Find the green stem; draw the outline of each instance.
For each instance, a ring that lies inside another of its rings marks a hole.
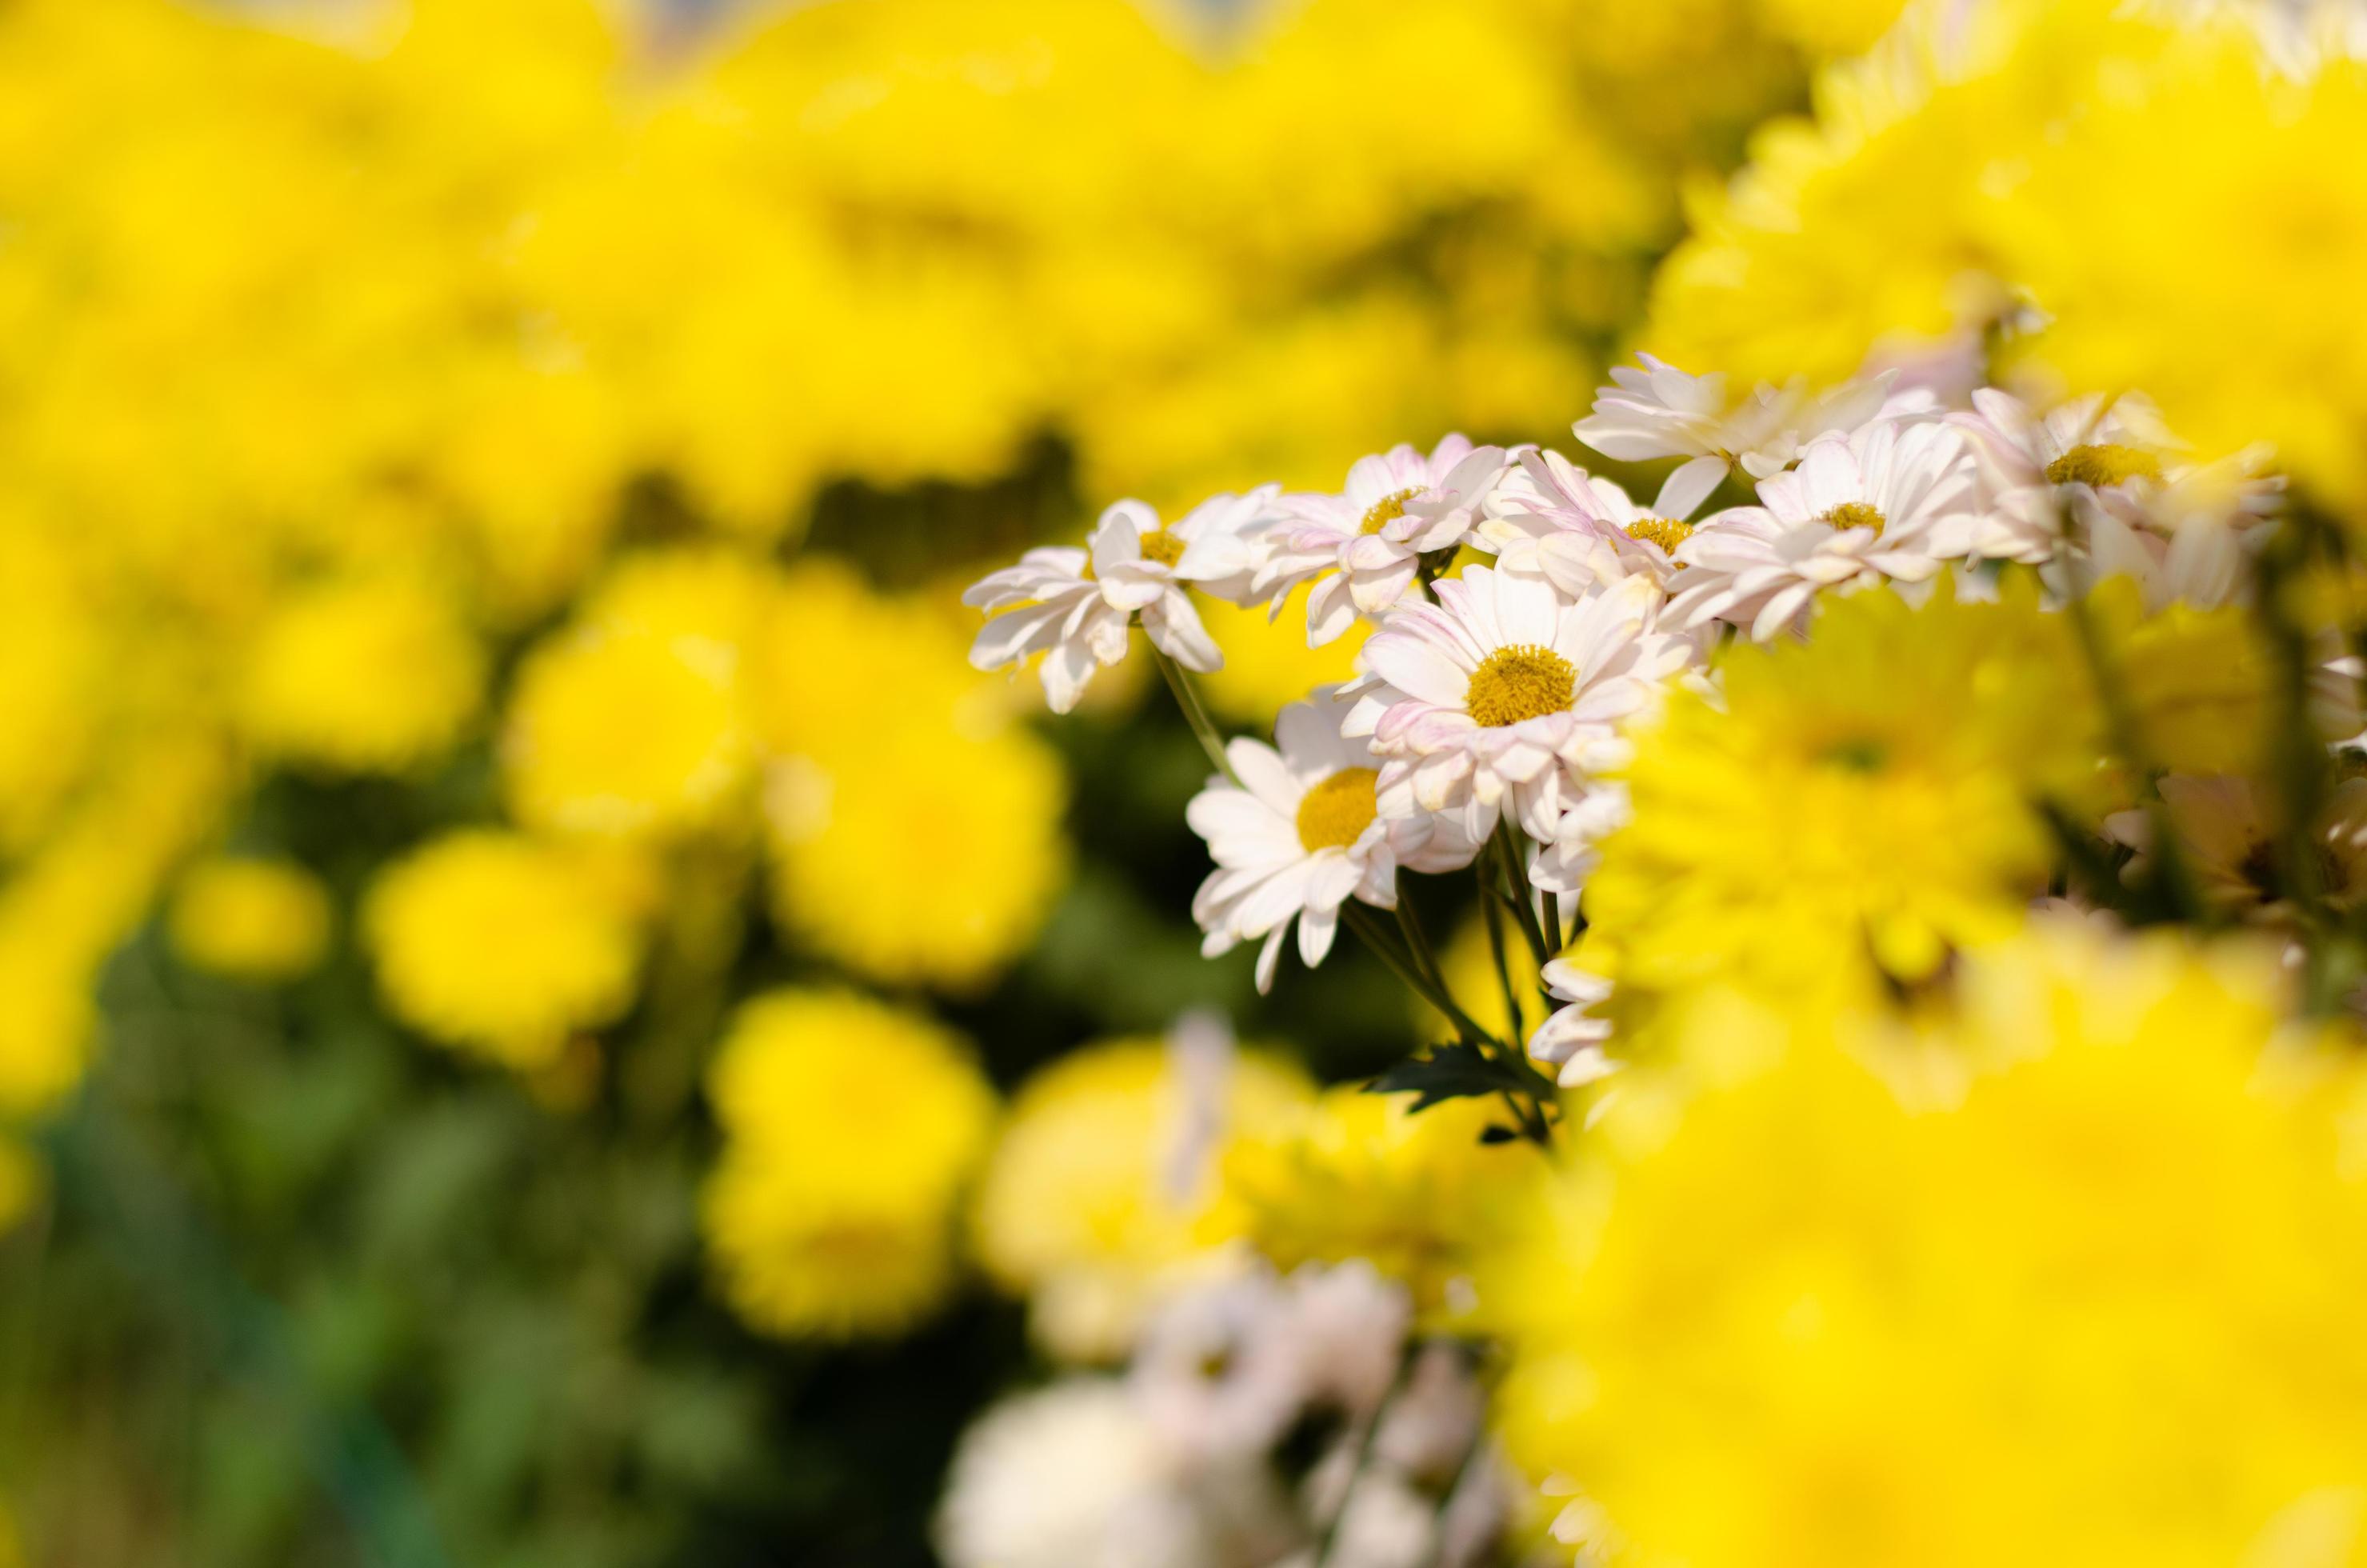
[[[1152,643],[1150,651],[1183,715],[1216,769],[1231,783],[1240,783],[1228,756],[1223,738],[1218,733],[1184,671],[1168,654]]]
[[[1343,918],[1349,926],[1410,989],[1446,1017],[1466,1044],[1494,1043],[1491,1037],[1464,1012],[1446,993],[1421,973],[1412,957],[1389,939],[1386,929],[1367,907],[1351,900],[1342,905]]]
[[[1501,913],[1495,899],[1489,896],[1486,870],[1483,866],[1479,873],[1480,899],[1486,930],[1512,1028],[1516,1036],[1526,1038],[1523,1012],[1518,1001],[1518,988],[1512,979],[1501,926]]]
[[[1546,940],[1532,900],[1525,894],[1529,885],[1518,832],[1509,816],[1499,821],[1495,840],[1506,881],[1497,893],[1513,914],[1540,969],[1556,955]]]

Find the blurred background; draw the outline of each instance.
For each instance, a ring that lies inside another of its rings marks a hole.
[[[965,1216],[971,1157],[860,1178],[920,1195],[840,1251],[852,1197],[793,1184],[749,1207],[713,1191],[737,1143],[821,1138],[790,1104],[719,1119],[711,1064],[745,1002],[788,988],[854,1062],[898,1030],[941,1042],[1002,1096],[1086,1042],[1153,1038],[1201,1007],[1329,1082],[1377,1072],[1422,1032],[1359,952],[1258,999],[1245,952],[1206,962],[1182,914],[1206,862],[1181,812],[1206,768],[1187,733],[1142,704],[1140,660],[1099,682],[1080,721],[1045,726],[1034,682],[972,675],[960,586],[1032,542],[1070,540],[1120,494],[1169,509],[1263,482],[1331,489],[1355,457],[1404,439],[1553,440],[1629,338],[1689,189],[1716,190],[1762,119],[1804,106],[1815,62],[1866,48],[1897,6],[1794,0],[837,0],[798,6],[570,0],[0,0],[0,1473],[26,1562],[67,1564],[921,1564],[951,1444],[975,1410],[1043,1365],[1024,1277]],[[1210,687],[1229,723],[1251,731],[1353,653],[1209,604],[1229,665]],[[884,1303],[863,1289],[885,1255],[913,1281]],[[1459,957],[1480,961],[1465,910],[1439,908]],[[831,1118],[863,1129],[863,1086]]]

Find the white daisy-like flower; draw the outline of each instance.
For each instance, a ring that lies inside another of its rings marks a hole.
[[[1429,821],[1383,820],[1376,806],[1377,763],[1365,739],[1343,737],[1341,724],[1350,708],[1331,687],[1320,687],[1310,701],[1286,706],[1276,720],[1277,748],[1242,737],[1228,743],[1227,756],[1238,781],[1215,778],[1187,806],[1187,822],[1207,843],[1217,867],[1194,897],[1193,915],[1204,932],[1203,953],[1215,958],[1244,941],[1263,940],[1255,971],[1259,991],[1271,990],[1284,937],[1296,919],[1301,960],[1311,968],[1322,961],[1334,941],[1341,906],[1350,896],[1384,910],[1395,908],[1397,868],[1445,871],[1470,863],[1478,846]]]
[[[1540,576],[1475,567],[1434,585],[1438,603],[1409,603],[1393,611],[1359,654],[1358,700],[1343,727],[1350,736],[1368,735],[1383,765],[1378,781],[1379,810],[1385,818],[1442,817],[1464,838],[1481,842],[1501,818],[1512,820],[1541,843],[1554,839],[1561,815],[1582,794],[1591,775],[1625,757],[1615,726],[1645,707],[1697,656],[1693,642],[1655,630],[1661,594],[1649,578],[1635,577],[1569,599]]]
[[[1601,842],[1632,819],[1632,806],[1625,786],[1615,779],[1593,783],[1562,815],[1552,841],[1543,844],[1529,869],[1530,881],[1538,890],[1574,900],[1601,860]]]
[[[1056,546],[1028,551],[1017,565],[992,573],[965,592],[964,601],[991,617],[969,652],[972,666],[988,670],[1042,653],[1042,677],[1051,709],[1065,713],[1076,705],[1095,670],[1123,659],[1136,616],[1154,645],[1186,668],[1205,673],[1221,667],[1222,658],[1184,590],[1189,584],[1220,595],[1246,593],[1251,563],[1246,535],[1263,526],[1279,487],[1268,486],[1241,496],[1223,495],[1201,504],[1172,526],[1140,500],[1121,500],[1104,511],[1085,550]]]
[[[1478,508],[1503,469],[1506,454],[1497,447],[1475,448],[1461,435],[1449,435],[1426,456],[1409,444],[1360,459],[1351,467],[1342,494],[1284,495],[1278,504],[1282,516],[1260,534],[1261,556],[1251,585],[1255,601],[1283,603],[1301,584],[1313,583],[1307,604],[1309,646],[1324,645],[1343,634],[1360,615],[1377,615],[1403,598],[1415,581],[1422,555],[1455,548],[1469,532]]]
[[[1614,480],[1593,475],[1550,449],[1522,450],[1487,500],[1472,542],[1495,552],[1505,570],[1541,572],[1568,596],[1633,575],[1647,575],[1666,589],[1681,569],[1672,552],[1696,531],[1691,517],[1725,475],[1724,464],[1716,459],[1698,459],[1671,472],[1649,506],[1639,506]]]
[[[2166,774],[2157,781],[2162,808],[2196,891],[2215,911],[2271,924],[2290,917],[2292,890],[2284,885],[2284,871],[2276,854],[2279,826],[2251,781],[2239,776]],[[2316,841],[2320,894],[2337,910],[2353,909],[2367,896],[2367,779],[2352,778],[2340,784],[2324,808]],[[2123,870],[2123,880],[2134,887],[2150,876],[2155,849],[2156,814],[2144,808],[2112,813],[2103,823],[2105,836],[2136,852]]]
[[[1929,582],[1946,561],[1965,556],[1975,528],[1973,465],[1963,434],[1942,422],[1912,420],[1872,424],[1848,438],[1826,437],[1811,444],[1795,470],[1770,476],[1758,485],[1761,506],[1732,508],[1687,540],[1675,553],[1690,569],[1669,608],[1671,623],[1690,628],[1713,619],[1731,622],[1761,641],[1800,625],[1813,600],[1820,592],[1851,590],[1885,582],[1910,585]]]
[[[1567,958],[1553,960],[1545,965],[1541,974],[1552,996],[1564,1005],[1548,1016],[1530,1038],[1527,1050],[1532,1057],[1555,1068],[1557,1081],[1563,1087],[1574,1087],[1598,1081],[1616,1070],[1605,1051],[1613,1030],[1610,1022],[1594,1010],[1610,998],[1614,989],[1612,981],[1584,970]]]
[[[1890,373],[1814,394],[1798,379],[1782,388],[1763,383],[1738,402],[1729,400],[1725,374],[1691,375],[1648,354],[1637,355],[1644,368],[1618,367],[1611,370],[1614,385],[1598,389],[1592,413],[1572,427],[1579,439],[1607,457],[1631,462],[1672,456],[1715,460],[1720,474],[1737,462],[1756,480],[1787,467],[1811,440],[1831,432],[1851,433],[1876,415],[1888,392]]]

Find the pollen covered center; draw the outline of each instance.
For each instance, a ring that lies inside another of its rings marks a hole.
[[[1353,767],[1337,771],[1306,791],[1295,818],[1297,835],[1304,848],[1311,854],[1328,847],[1346,847],[1353,845],[1376,816],[1376,769]]]
[[[1481,727],[1497,728],[1569,709],[1575,695],[1576,669],[1568,660],[1550,649],[1534,644],[1512,644],[1493,652],[1469,677],[1465,706]]]
[[[1678,520],[1655,517],[1644,517],[1625,526],[1625,531],[1633,539],[1656,545],[1664,551],[1672,552],[1693,534],[1694,530],[1693,524]]]
[[[1845,502],[1835,506],[1818,518],[1839,531],[1860,527],[1870,528],[1878,538],[1887,522],[1885,514],[1874,506],[1863,502]]]
[[[1142,557],[1146,560],[1172,568],[1179,562],[1186,544],[1168,528],[1162,527],[1139,536],[1138,543]]]
[[[1376,534],[1389,523],[1405,516],[1406,503],[1421,494],[1420,488],[1407,488],[1383,498],[1367,510],[1362,520],[1359,532],[1364,535]]]
[[[2073,448],[2046,466],[2045,476],[2052,483],[2080,483],[2101,488],[2136,477],[2158,480],[2161,470],[2157,457],[2142,449],[2118,444],[2084,444]]]

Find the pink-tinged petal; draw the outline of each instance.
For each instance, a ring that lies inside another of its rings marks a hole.
[[[1387,739],[1422,755],[1458,747],[1479,729],[1475,720],[1463,710],[1409,704],[1407,719]]]
[[[1800,582],[1772,596],[1761,609],[1750,627],[1750,634],[1754,641],[1764,642],[1791,628],[1806,608],[1814,592],[1811,585]]]
[[[1542,577],[1510,572],[1490,573],[1498,631],[1503,642],[1551,646],[1555,643],[1563,604],[1552,585]]]
[[[1414,801],[1423,811],[1442,811],[1452,805],[1467,785],[1475,782],[1469,755],[1457,751],[1444,751],[1421,758],[1412,772],[1411,780]]]
[[[1465,699],[1470,676],[1431,643],[1415,637],[1385,631],[1368,641],[1362,651],[1362,665],[1410,697],[1440,707],[1459,707]]]
[[[1706,456],[1692,460],[1672,472],[1663,483],[1651,509],[1653,516],[1678,520],[1688,518],[1725,478],[1729,467],[1722,457]]]
[[[1316,583],[1308,598],[1308,643],[1310,648],[1326,645],[1345,633],[1357,620],[1357,608],[1350,591],[1350,580],[1343,574],[1335,574]]]
[[[1377,616],[1400,605],[1414,583],[1418,564],[1414,557],[1406,555],[1373,572],[1357,572],[1349,577],[1351,598],[1359,611],[1368,616]]]

